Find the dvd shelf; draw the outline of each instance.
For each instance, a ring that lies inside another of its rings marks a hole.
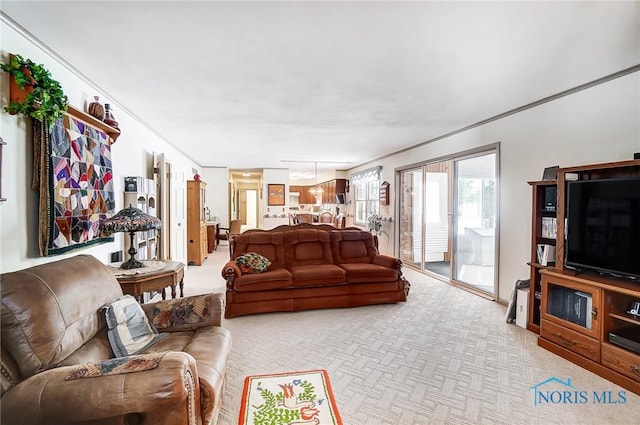
[[[555,180],[543,180],[545,181],[529,182],[532,188],[532,240],[530,264],[530,286],[534,295],[529,300],[529,319],[526,328],[539,334],[540,330],[541,276],[540,271],[544,269],[555,265],[556,255],[557,224],[556,215],[556,202],[548,195],[555,194],[557,185]]]
[[[529,320],[526,328],[539,334],[538,345],[591,371],[633,392],[640,395],[640,280],[599,274],[593,271],[582,271],[564,267],[567,218],[566,198],[568,181],[624,178],[631,176],[640,176],[640,161],[634,160],[561,168],[557,170],[555,180],[529,182],[532,190],[532,223],[530,268],[531,292],[535,295],[529,299]],[[598,250],[605,249],[608,242],[594,232],[587,241],[596,245]],[[609,222],[628,227],[622,215],[608,218]],[[588,225],[595,225],[600,216],[589,216]],[[620,239],[631,235],[614,233],[611,237]],[[557,198],[554,206],[553,194]],[[634,245],[640,241],[633,240]]]
[[[555,258],[556,254],[554,245],[542,244],[538,244],[536,252],[537,252],[537,261],[540,265],[545,266],[551,266],[555,264]]]
[[[542,217],[541,227],[541,237],[547,239],[556,239],[557,235],[557,219],[554,217]]]

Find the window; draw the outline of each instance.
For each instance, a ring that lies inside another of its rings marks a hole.
[[[379,214],[379,189],[380,183],[377,175],[354,180],[353,184],[355,191],[355,223],[361,225],[366,225],[368,217],[373,214]]]

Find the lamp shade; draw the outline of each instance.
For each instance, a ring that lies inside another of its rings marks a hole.
[[[162,224],[158,218],[147,214],[141,210],[130,205],[129,207],[123,209],[111,217],[101,221],[100,226],[101,231],[109,235],[116,232],[132,232],[145,231],[155,229],[160,229]]]

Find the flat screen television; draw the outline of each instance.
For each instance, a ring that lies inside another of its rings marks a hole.
[[[565,253],[565,267],[579,270],[587,270],[632,279],[640,279],[640,177],[576,181],[568,182],[566,202],[567,212]]]
[[[344,204],[345,204],[345,194],[343,193],[337,193],[336,196],[336,203],[341,205]]]

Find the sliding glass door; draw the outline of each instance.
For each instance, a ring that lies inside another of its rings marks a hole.
[[[422,254],[422,236],[423,230],[422,226],[423,208],[423,174],[422,167],[407,170],[400,173],[400,231],[399,235],[400,253],[400,257],[403,263],[421,269],[423,261]]]
[[[439,275],[446,278],[450,278],[450,214],[450,201],[451,161],[441,161],[424,166],[425,183],[424,190],[425,195],[424,210],[424,266],[425,270]]]
[[[497,174],[497,152],[493,150],[429,163],[399,172],[400,188],[399,213],[399,247],[400,257],[404,264],[429,273],[442,279],[464,285],[491,295],[495,293],[495,279]]]
[[[455,196],[454,231],[453,279],[490,294],[494,294],[495,279],[496,225],[496,191],[497,187],[496,170],[496,153],[490,153],[454,161]]]

